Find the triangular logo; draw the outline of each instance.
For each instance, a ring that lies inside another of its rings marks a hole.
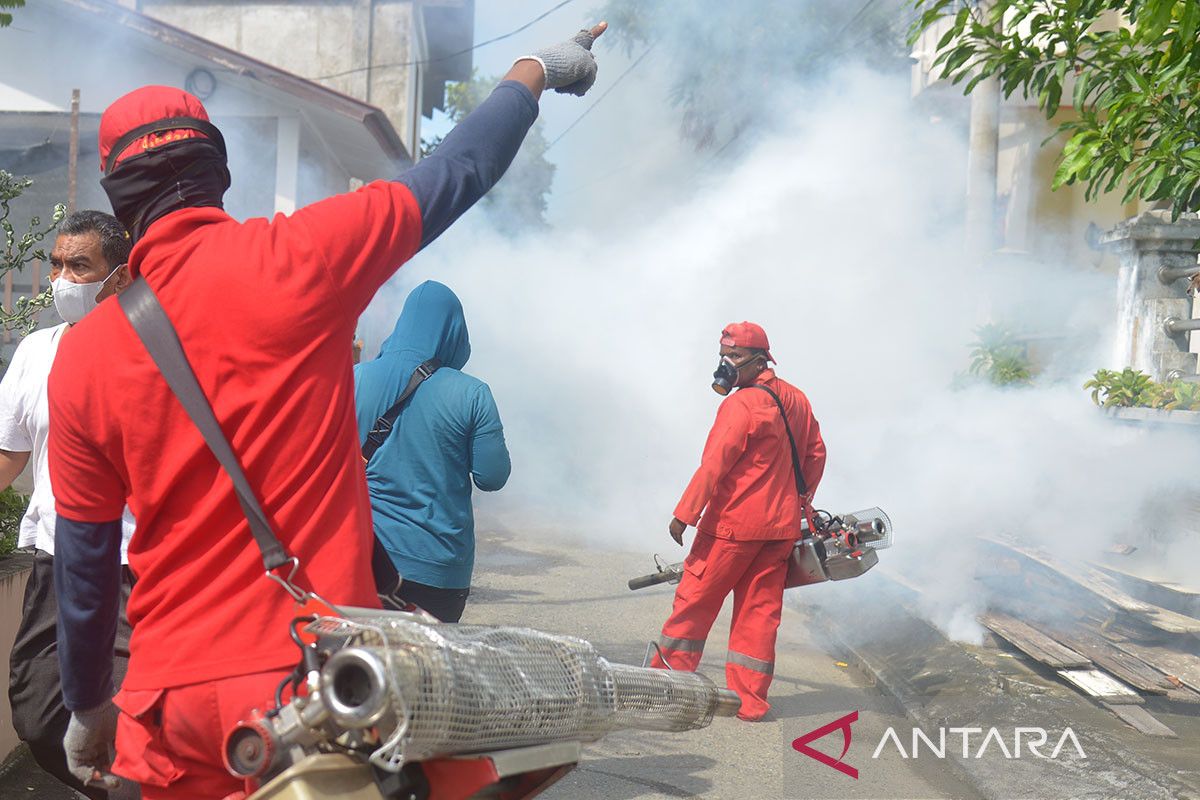
[[[795,750],[843,773],[856,780],[858,779],[858,770],[842,761],[849,749],[852,738],[851,724],[858,720],[858,711],[854,711],[828,724],[813,730],[794,740],[791,744]],[[837,760],[807,745],[812,742],[822,738],[830,733],[840,729],[843,735],[843,750]]]

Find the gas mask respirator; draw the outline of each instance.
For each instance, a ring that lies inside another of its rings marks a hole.
[[[729,394],[736,384],[738,377],[738,369],[728,357],[722,357],[718,366],[713,375],[712,389],[720,395],[724,396]]]
[[[758,357],[751,358],[740,365],[736,365],[728,356],[722,356],[719,364],[713,375],[712,389],[721,396],[727,395],[737,386],[740,369],[756,361]]]

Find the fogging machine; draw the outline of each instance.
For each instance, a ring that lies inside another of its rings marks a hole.
[[[474,797],[514,800],[533,797],[575,767],[583,745],[618,730],[686,731],[707,726],[715,716],[734,716],[741,705],[737,695],[699,674],[648,669],[608,662],[585,640],[522,628],[440,624],[426,614],[343,608],[344,617],[310,617],[293,620],[292,635],[302,654],[297,670],[279,686],[273,706],[242,721],[227,734],[224,756],[231,774],[265,782],[248,800],[309,800],[328,797],[355,800],[461,800]],[[293,697],[282,702],[289,684]]]
[[[891,546],[893,537],[892,523],[886,513],[877,507],[838,515],[818,510],[813,514],[811,530],[807,518],[801,525],[802,538],[798,540],[790,556],[785,586],[789,588],[834,580],[843,580],[860,576],[878,563],[877,551]],[[630,590],[636,590],[663,583],[679,583],[683,574],[683,562],[665,564],[655,555],[657,571],[628,580]]]

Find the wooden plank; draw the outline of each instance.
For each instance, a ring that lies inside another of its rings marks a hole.
[[[1111,565],[1095,564],[1096,567],[1112,577],[1124,588],[1138,599],[1184,615],[1195,617],[1200,616],[1200,591],[1171,582],[1155,580]]]
[[[1086,694],[1107,704],[1143,704],[1144,700],[1136,691],[1100,670],[1092,669],[1058,669],[1058,674]]]
[[[1029,548],[1011,541],[982,535],[982,541],[1019,555],[1028,562],[1053,572],[1092,594],[1108,606],[1134,615],[1160,630],[1172,633],[1193,635],[1200,634],[1200,620],[1138,600],[1121,589],[1111,577],[1097,569],[1064,562],[1040,549]]]
[[[1100,668],[1141,691],[1157,695],[1164,695],[1175,686],[1162,673],[1140,659],[1121,650],[1114,644],[1080,627],[1075,627],[1068,631],[1047,631],[1038,628],[1066,646],[1089,658]]]
[[[1142,643],[1128,640],[1113,642],[1118,648],[1150,665],[1167,676],[1175,678],[1183,685],[1200,692],[1200,657],[1161,646]]]
[[[1136,571],[1127,567],[1093,562],[1094,566],[1121,579],[1128,578],[1132,582],[1144,584],[1150,587],[1161,587],[1187,600],[1195,600],[1200,599],[1200,589],[1180,584],[1173,581],[1157,579],[1144,574],[1144,570]]]
[[[1170,689],[1166,693],[1166,697],[1169,701],[1183,703],[1200,704],[1200,693],[1186,687]]]
[[[1177,734],[1171,729],[1153,716],[1143,707],[1130,705],[1111,704],[1106,702],[1101,703],[1128,724],[1146,735],[1167,738],[1178,738]]]
[[[1055,641],[1021,621],[1007,615],[996,612],[990,612],[980,616],[978,621],[1032,658],[1053,668],[1091,667],[1091,661],[1087,658]]]

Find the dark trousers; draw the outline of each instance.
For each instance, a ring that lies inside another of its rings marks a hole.
[[[53,586],[53,556],[40,550],[35,552],[34,564],[26,585],[21,621],[11,653],[9,696],[15,729],[20,739],[28,745],[37,763],[51,775],[91,798],[106,799],[106,792],[81,785],[67,770],[62,742],[71,716],[63,703],[57,648],[57,603]],[[132,581],[131,573],[125,568],[114,656],[114,683],[119,686],[124,676],[128,661],[130,628],[126,618],[125,607]]]
[[[440,588],[405,579],[401,582],[398,590],[390,595],[379,595],[384,607],[395,610],[402,610],[406,604],[416,605],[444,623],[457,623],[461,618],[469,593],[469,588],[459,589]]]

